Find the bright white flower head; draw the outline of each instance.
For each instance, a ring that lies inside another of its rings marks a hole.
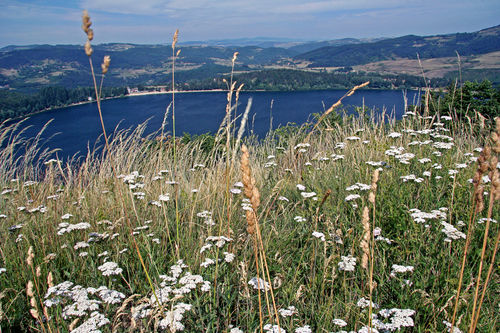
[[[338,263],[339,269],[341,271],[354,271],[357,259],[358,258],[351,256],[353,255],[349,255],[347,256],[341,256],[341,260],[343,260]]]
[[[322,241],[324,242],[325,241],[325,237],[324,233],[319,232],[315,231],[312,234],[312,236],[318,238]]]
[[[102,276],[118,275],[122,273],[123,269],[121,269],[116,263],[109,261],[111,262],[107,262],[97,268],[102,272]]]
[[[250,285],[255,289],[263,290],[267,291],[270,290],[270,284],[262,279],[260,278],[254,277],[247,283]]]
[[[298,312],[294,306],[289,306],[288,308],[284,309],[279,309],[278,311],[282,317],[289,317],[293,316],[293,315],[298,313]]]
[[[345,320],[339,319],[335,319],[334,318],[333,323],[336,325],[340,327],[344,327],[347,326],[347,322],[343,321]]]

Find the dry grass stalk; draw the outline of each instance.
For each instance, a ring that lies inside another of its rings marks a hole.
[[[476,215],[484,209],[484,187],[482,184],[482,179],[483,175],[489,168],[488,160],[491,154],[491,149],[487,145],[482,151],[478,159],[478,165],[473,180],[473,189],[471,213],[469,218],[469,222],[464,249],[459,277],[454,309],[451,324],[454,328],[458,308],[466,261],[474,227]]]
[[[34,282],[31,280],[29,280],[26,286],[26,294],[29,299],[29,302],[31,307],[29,311],[32,317],[37,321],[41,328],[42,332],[46,332],[47,331],[52,332],[50,325],[47,323],[47,327],[46,327],[43,319],[40,314],[39,307],[35,297],[36,295],[40,301],[42,299],[40,289],[39,283],[37,278],[41,276],[41,270],[39,266],[35,268],[33,263],[34,255],[33,247],[30,246],[27,254],[26,261],[27,265],[31,268],[32,273]],[[43,308],[47,320],[48,322],[48,314],[46,308]],[[39,303],[43,305],[42,301]]]
[[[375,227],[376,197],[376,192],[378,187],[378,183],[380,175],[380,171],[376,169],[373,174],[372,179],[368,200],[372,205],[373,210],[372,215],[372,223],[370,229],[369,216],[369,212],[367,206],[364,207],[363,216],[363,221],[364,235],[362,243],[365,242],[365,246],[369,248],[369,254],[367,255],[363,246],[362,266],[366,269],[365,265],[368,265],[364,261],[369,259],[370,263],[369,270],[369,280],[368,284],[369,290],[369,328],[371,333],[372,321],[372,308],[373,288],[374,290],[373,281],[374,259],[374,251],[375,243],[373,231]]]
[[[323,120],[332,112],[339,106],[341,105],[343,99],[347,97],[352,96],[356,90],[360,89],[369,85],[369,81],[366,82],[361,84],[354,87],[350,90],[344,95],[335,103],[327,110],[323,113],[323,114],[318,120],[306,138],[305,142],[309,141],[310,136]]]
[[[82,17],[82,28],[87,35],[87,39],[85,51],[88,57],[91,70],[91,75],[93,80],[96,97],[97,106],[104,137],[105,141],[105,148],[109,155],[110,151],[110,147],[108,137],[106,132],[102,115],[101,101],[97,86],[96,77],[91,56],[92,52],[87,53],[87,43],[90,48],[90,41],[93,37],[93,32],[89,28],[91,24],[90,17],[87,11],[85,10]],[[127,212],[125,200],[122,191],[122,187],[118,183],[118,193],[122,207],[122,211],[125,216],[125,219],[137,254],[144,272],[146,276],[153,294],[159,307],[161,307],[150,277],[141,254],[136,240],[133,234],[133,228],[131,224],[129,216]],[[112,158],[109,159],[114,180],[118,182],[118,173]]]
[[[370,234],[369,212],[369,208],[366,206],[364,206],[362,215],[363,237],[360,243],[360,246],[362,250],[362,256],[361,265],[364,269],[368,270],[369,252]]]
[[[487,216],[486,224],[483,238],[483,242],[481,254],[481,258],[476,279],[476,286],[474,296],[472,315],[471,324],[469,328],[470,333],[475,332],[480,313],[481,303],[476,307],[478,299],[482,272],[488,240],[488,236],[491,223],[491,218],[494,204],[496,200],[500,199],[500,181],[497,167],[498,163],[498,157],[491,154],[491,147],[494,147],[493,153],[499,151],[500,141],[500,117],[496,119],[496,127],[491,136],[491,146],[486,146],[484,150],[489,152],[489,159],[483,161],[483,169],[489,172],[488,176],[492,181],[492,185],[490,191]],[[484,299],[484,295],[488,284],[486,282],[483,287],[481,299]],[[495,251],[492,258],[494,259],[498,245],[496,241],[495,247]],[[487,276],[488,281],[489,283],[489,277]]]
[[[253,238],[255,262],[257,273],[257,286],[259,302],[259,308],[260,330],[263,331],[262,304],[260,293],[261,288],[260,283],[260,272],[261,270],[265,281],[269,284],[269,289],[271,296],[275,318],[279,331],[281,331],[279,318],[275,300],[274,294],[263,243],[256,213],[258,208],[260,205],[260,194],[256,184],[255,178],[252,175],[249,159],[249,152],[247,147],[244,144],[241,149],[242,153],[241,162],[242,180],[244,187],[244,194],[250,201],[252,206],[252,210],[246,210],[247,227],[247,231]],[[265,291],[269,312],[270,309],[266,287],[262,286]],[[269,316],[271,320],[273,319],[270,311]],[[259,269],[259,260],[260,264],[261,269]]]

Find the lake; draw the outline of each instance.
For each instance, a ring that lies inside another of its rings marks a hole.
[[[346,90],[331,90],[327,91],[279,92],[241,92],[238,113],[243,113],[249,97],[254,98],[246,130],[263,137],[268,131],[270,126],[270,117],[272,116],[273,129],[291,123],[301,124],[307,121],[312,113],[321,112],[329,107],[345,94]],[[102,131],[96,104],[92,103],[49,111],[34,115],[24,123],[33,126],[26,132],[26,136],[35,136],[48,121],[52,121],[42,136],[46,139],[43,147],[60,148],[59,158],[65,158],[78,154],[86,154],[88,145],[92,148]],[[165,111],[172,98],[171,94],[160,94],[128,97],[103,101],[102,105],[104,122],[109,135],[118,125],[120,129],[133,127],[148,120],[146,134],[154,132],[161,128]],[[176,121],[176,135],[181,136],[184,132],[192,134],[200,134],[217,131],[225,114],[226,92],[197,92],[195,93],[179,93],[175,95]],[[343,106],[365,106],[371,109],[381,110],[385,108],[389,113],[393,112],[398,120],[404,112],[404,100],[402,91],[390,90],[361,90],[344,100]],[[420,93],[416,91],[406,91],[408,104],[416,103]],[[172,120],[170,111],[166,130],[172,131]]]

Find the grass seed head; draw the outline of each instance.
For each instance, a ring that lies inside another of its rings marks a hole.
[[[363,238],[360,244],[360,246],[363,252],[362,257],[361,265],[364,269],[368,269],[369,249],[370,232],[369,215],[369,210],[367,206],[366,205],[363,209],[362,218],[363,232]]]
[[[32,266],[33,265],[33,261],[34,255],[33,248],[31,245],[28,250],[26,261],[26,264],[27,262],[28,266]]]
[[[52,272],[49,272],[47,276],[47,286],[50,288],[54,286],[53,280],[53,276]]]
[[[88,35],[89,29],[92,23],[90,20],[90,17],[87,10],[85,10],[83,11],[82,20],[82,28],[84,32]]]
[[[34,286],[32,281],[30,279],[27,284],[26,291],[28,297],[32,297],[34,296],[33,287]]]
[[[94,33],[93,29],[88,29],[87,36],[89,41],[92,41],[94,37]]]
[[[177,29],[174,34],[173,39],[172,45],[172,49],[175,49],[176,44],[178,40],[178,38],[179,30]]]
[[[92,48],[89,40],[88,39],[85,45],[85,51],[86,55],[90,57],[92,55],[93,51],[93,49]]]
[[[108,71],[110,63],[110,56],[106,55],[105,57],[104,55],[103,63],[101,65],[102,70],[102,74],[106,74]]]
[[[33,317],[34,318],[38,320],[39,320],[39,314],[37,310],[35,309],[30,309],[30,313]]]

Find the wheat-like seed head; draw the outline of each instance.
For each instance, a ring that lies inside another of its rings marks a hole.
[[[26,264],[27,262],[28,266],[32,266],[33,265],[33,261],[34,255],[33,248],[31,245],[28,250],[26,261]]]
[[[497,117],[496,119],[495,117],[496,125],[495,131],[492,132],[491,137],[493,144],[493,145],[492,149],[495,153],[500,154],[500,117]]]
[[[88,34],[89,29],[92,23],[90,20],[90,17],[87,10],[85,10],[83,11],[82,20],[82,28],[85,33]]]
[[[40,316],[39,318],[39,314],[37,310],[35,309],[30,309],[30,313],[33,317],[34,318],[38,320],[39,320]]]
[[[179,30],[177,29],[174,34],[173,39],[172,45],[172,49],[175,49],[176,44],[178,40],[178,38]]]
[[[85,51],[86,55],[90,57],[92,55],[93,51],[93,49],[92,48],[89,40],[88,39],[85,45]]]
[[[76,318],[76,319],[72,321],[68,328],[70,332],[71,331],[74,330],[74,329],[78,323],[80,319],[81,318]]]
[[[371,190],[369,194],[369,199],[368,199],[370,203],[375,204],[376,192],[378,186],[377,183],[379,179],[379,175],[380,171],[377,169],[376,169],[372,177]]]
[[[47,276],[47,286],[50,288],[54,286],[53,280],[53,276],[52,272],[49,272]]]
[[[250,201],[252,205],[252,210],[246,210],[247,228],[247,232],[250,234],[254,234],[256,229],[256,225],[257,221],[256,216],[256,211],[260,204],[260,194],[257,187],[255,185],[255,178],[251,174],[251,170],[249,162],[249,152],[247,147],[244,144],[241,149],[242,150],[241,165],[242,176],[242,180],[244,187],[244,191],[245,195]]]
[[[108,71],[110,64],[110,56],[106,55],[105,57],[104,55],[103,63],[101,65],[102,70],[102,74],[106,74]]]
[[[237,102],[239,100],[239,96],[242,89],[244,85],[245,84],[241,84],[236,91],[235,96]]]
[[[89,41],[92,41],[94,37],[94,33],[93,29],[88,29],[87,36]]]
[[[34,286],[32,281],[30,279],[27,284],[26,291],[28,297],[33,297],[34,295],[33,288]]]
[[[364,269],[368,269],[369,249],[370,232],[369,215],[369,210],[367,206],[364,206],[362,216],[363,234],[363,238],[361,242],[360,241],[360,246],[363,252],[362,254],[362,258],[361,265]]]

